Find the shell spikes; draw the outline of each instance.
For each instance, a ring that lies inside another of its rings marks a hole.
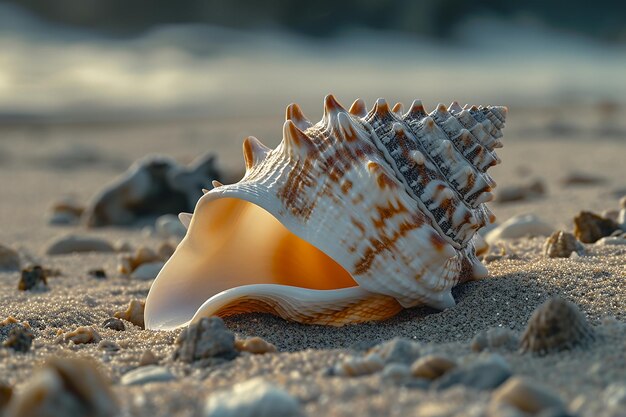
[[[497,147],[507,112],[505,107],[468,107],[464,110],[455,102],[448,109],[441,104],[429,114],[417,100],[404,115],[400,104],[391,109],[385,100],[379,98],[369,113],[359,98],[347,112],[331,94],[324,99],[324,115],[321,121],[312,125],[294,103],[287,107],[282,142],[273,151],[251,136],[242,144],[247,173],[235,184],[214,183],[214,187],[198,200],[193,215],[179,215],[188,232],[151,287],[145,306],[146,329],[173,329],[212,315],[226,316],[248,312],[265,312],[298,322],[340,326],[345,324],[387,319],[405,308],[424,304],[441,309],[455,306],[450,289],[460,282],[483,277],[488,272],[475,255],[476,230],[495,219],[484,203],[492,198],[493,181],[485,171],[499,161],[493,149]]]

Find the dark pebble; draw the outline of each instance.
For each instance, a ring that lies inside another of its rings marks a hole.
[[[18,352],[26,352],[30,350],[34,336],[32,332],[29,328],[20,325],[13,328],[9,333],[8,337],[3,344],[3,346],[14,350]]]
[[[47,274],[45,269],[38,265],[27,267],[21,271],[21,277],[18,285],[18,289],[22,291],[30,290],[36,287],[41,283],[45,287],[47,287]]]
[[[91,277],[99,279],[106,279],[107,277],[107,275],[104,269],[100,268],[98,269],[92,269],[88,271],[88,275]]]
[[[122,320],[117,318],[109,318],[103,322],[103,328],[110,329],[118,331],[125,331],[126,329],[124,324]]]

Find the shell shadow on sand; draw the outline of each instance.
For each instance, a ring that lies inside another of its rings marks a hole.
[[[536,275],[530,280],[517,273],[497,274],[491,278],[459,285],[452,291],[457,304],[454,308],[441,311],[427,307],[418,307],[404,310],[394,317],[386,321],[359,324],[360,332],[354,332],[353,326],[338,327],[307,325],[290,322],[268,314],[244,314],[226,318],[225,321],[228,327],[239,334],[259,336],[274,344],[281,350],[295,351],[310,348],[318,349],[341,348],[366,349],[378,343],[396,337],[403,337],[423,342],[434,342],[439,343],[468,341],[481,330],[493,327],[507,327],[516,331],[522,331],[535,308],[551,296],[560,294],[566,297],[572,296],[555,284],[541,281],[541,275]],[[494,294],[498,294],[497,302],[483,302],[487,299],[492,300]],[[587,312],[592,320],[598,318]]]

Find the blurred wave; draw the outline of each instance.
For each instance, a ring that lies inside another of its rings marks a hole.
[[[131,39],[109,38],[86,31],[53,25],[38,19],[13,6],[0,3],[0,118],[125,119],[156,117],[215,117],[272,114],[293,100],[316,109],[324,95],[332,91],[346,104],[359,96],[371,101],[380,96],[406,102],[418,96],[432,107],[439,101],[484,102],[524,105],[608,101],[623,102],[626,96],[626,49],[619,45],[609,45],[528,23],[511,23],[487,17],[467,18],[445,42],[400,33],[348,30],[333,38],[313,39],[279,31],[248,32],[205,25],[164,25]]]

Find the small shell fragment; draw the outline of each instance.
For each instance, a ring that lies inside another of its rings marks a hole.
[[[499,240],[508,239],[513,239],[525,237],[540,236],[548,236],[552,234],[554,230],[552,226],[542,221],[536,216],[532,214],[526,214],[513,217],[492,230],[485,235],[485,240],[488,244],[493,245]]]
[[[569,258],[573,251],[580,255],[584,254],[584,247],[576,238],[573,234],[562,231],[557,231],[550,236],[545,242],[543,248],[545,256],[551,258]]]
[[[259,337],[255,336],[250,338],[242,339],[236,339],[235,344],[236,349],[242,352],[248,352],[254,354],[259,354],[272,353],[277,352],[276,347],[272,344]]]
[[[18,290],[23,291],[38,289],[47,289],[47,281],[48,273],[45,269],[38,265],[34,265],[26,268],[21,271],[21,276],[20,280],[18,284]]]
[[[65,343],[70,342],[76,344],[97,343],[101,341],[101,337],[97,331],[93,327],[89,326],[81,326],[72,331],[64,334],[63,339]]]
[[[144,327],[144,316],[145,302],[138,300],[131,300],[126,311],[119,311],[114,313],[114,317],[123,319],[130,322],[135,325],[143,329]]]
[[[522,336],[521,343],[521,351],[544,354],[571,349],[577,346],[585,346],[595,339],[594,331],[583,314],[575,304],[559,297],[553,297],[538,307],[533,313]]]

